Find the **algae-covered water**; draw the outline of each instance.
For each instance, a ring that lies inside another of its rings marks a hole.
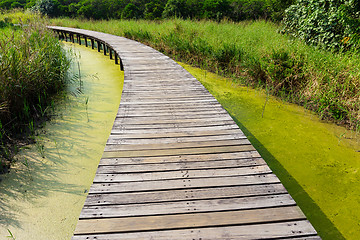
[[[356,240],[360,238],[360,134],[335,125],[320,121],[317,116],[301,107],[283,102],[274,98],[270,97],[263,111],[266,100],[266,93],[241,86],[228,79],[223,78],[205,71],[182,64],[192,74],[210,91],[230,114],[280,179],[308,217],[323,239],[336,240],[345,238]]]
[[[74,230],[88,191],[93,179],[120,102],[123,80],[123,74],[115,63],[96,51],[81,46],[65,43],[65,49],[71,49],[79,57],[73,64],[72,71],[78,74],[78,61],[80,66],[81,78],[75,78],[69,89],[71,93],[67,95],[65,99],[58,101],[55,108],[55,116],[41,129],[37,133],[36,139],[37,143],[22,150],[18,156],[19,160],[13,167],[10,174],[1,176],[0,189],[0,239],[35,240],[55,240],[70,239]],[[12,234],[14,238],[6,238]]]

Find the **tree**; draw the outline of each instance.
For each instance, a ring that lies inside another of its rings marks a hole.
[[[58,4],[57,0],[38,0],[32,9],[33,10],[37,11],[44,15],[46,15],[50,17],[53,17],[58,16],[59,11],[58,10],[59,2]]]
[[[175,17],[184,18],[188,17],[188,12],[187,7],[186,0],[169,0],[166,5],[163,12],[162,16],[165,18]]]
[[[126,19],[136,19],[140,18],[141,14],[138,7],[135,4],[131,3],[130,3],[126,5],[126,6],[123,10],[121,16],[121,18]]]
[[[144,18],[149,20],[160,19],[164,10],[164,5],[162,1],[157,0],[153,0],[145,4]]]
[[[209,19],[215,19],[219,21],[224,17],[227,16],[230,8],[229,2],[226,0],[205,0],[203,6],[203,17]]]

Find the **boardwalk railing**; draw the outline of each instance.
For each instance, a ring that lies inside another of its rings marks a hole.
[[[229,115],[209,92],[190,74],[170,58],[147,46],[121,37],[98,32],[62,27],[49,27],[59,33],[60,37],[75,42],[89,44],[114,58],[125,72],[124,87],[118,113],[94,179],[74,233],[73,240],[92,239],[102,240],[129,239],[287,239],[320,239],[312,226],[283,186]]]

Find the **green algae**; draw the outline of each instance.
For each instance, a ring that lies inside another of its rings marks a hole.
[[[233,81],[188,65],[180,63],[183,67],[195,76],[216,98],[229,113],[283,183],[292,196],[312,223],[322,238],[331,240],[340,239],[357,239],[360,235],[360,134],[345,129],[345,128],[321,121],[314,115],[303,108],[296,105],[283,102],[273,97],[267,98],[266,93],[261,91],[242,86]]]
[[[17,156],[19,160],[8,175],[4,175],[0,185],[0,239],[5,239],[9,235],[8,228],[16,239],[36,240],[63,239],[70,239],[74,230],[88,191],[93,179],[107,139],[119,106],[123,82],[123,74],[115,64],[106,57],[88,48],[65,43],[65,48],[72,50],[80,59],[74,61],[72,72],[78,73],[78,61],[80,67],[81,77],[75,78],[69,89],[71,93],[62,100],[58,102],[55,108],[55,116],[41,129],[36,134],[36,144],[24,148]]]

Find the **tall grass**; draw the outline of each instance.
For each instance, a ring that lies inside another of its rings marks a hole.
[[[318,113],[322,118],[346,125],[350,128],[360,129],[360,54],[355,52],[339,53],[328,52],[308,45],[301,41],[279,33],[281,26],[270,22],[262,21],[252,21],[237,23],[224,21],[220,23],[208,21],[171,20],[150,22],[146,21],[122,21],[118,20],[102,21],[89,21],[63,18],[52,20],[53,24],[95,30],[123,36],[143,42],[177,59],[232,78],[236,81],[248,85],[265,88],[273,95],[280,97],[284,100],[300,104]]]
[[[44,20],[38,16],[18,13],[3,14],[1,18],[2,25],[0,39],[0,171],[7,167],[10,157],[9,142],[13,142],[14,136],[33,132],[37,120],[45,116],[53,95],[62,90],[65,84],[65,77],[69,62],[58,41],[54,36],[52,32],[47,29]],[[27,17],[26,24],[22,21],[21,16]],[[12,22],[17,22],[20,24],[14,27]]]

